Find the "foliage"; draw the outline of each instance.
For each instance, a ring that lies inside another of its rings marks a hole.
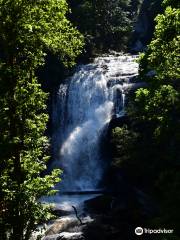
[[[138,136],[138,134],[128,129],[128,126],[123,126],[122,128],[118,127],[114,129],[113,128],[112,137],[112,141],[111,143],[113,147],[114,163],[116,166],[125,167],[126,163],[130,161],[132,156],[131,155],[132,151],[134,151],[134,144],[136,143]]]
[[[2,32],[1,39],[1,50],[9,48],[14,49],[16,56],[19,58],[21,65],[24,61],[26,55],[25,63],[30,64],[30,60],[33,58],[35,67],[36,66],[42,63],[44,58],[44,48],[47,48],[56,53],[67,63],[67,60],[71,59],[70,63],[73,64],[75,57],[80,53],[82,44],[82,37],[66,18],[66,14],[68,13],[68,7],[65,0],[46,0],[48,1],[40,0],[35,2],[31,0],[27,1],[20,0],[14,1],[6,1],[0,0],[0,28]],[[36,52],[33,55],[32,52]]]
[[[174,8],[179,8],[180,6],[180,4],[178,0],[164,0],[163,2],[163,6],[166,7],[166,6],[170,6]]]
[[[140,60],[140,74],[143,80],[148,83],[146,88],[137,90],[134,98],[129,105],[128,113],[131,120],[131,124],[126,131],[130,137],[126,138],[126,142],[120,141],[124,136],[123,130],[119,131],[119,135],[114,137],[118,137],[117,144],[117,148],[125,149],[126,153],[122,153],[129,158],[124,158],[118,151],[115,156],[115,161],[121,164],[124,160],[123,166],[134,180],[135,184],[142,187],[154,197],[159,205],[159,214],[155,217],[151,219],[151,224],[156,228],[165,226],[170,229],[174,228],[176,237],[173,234],[172,238],[177,239],[180,234],[179,218],[180,214],[179,201],[180,196],[179,185],[179,176],[180,156],[179,152],[180,134],[180,90],[179,85],[180,71],[179,64],[180,36],[179,32],[180,26],[180,10],[177,1],[163,1],[166,8],[163,14],[157,16],[156,20],[157,24],[155,29],[154,38],[151,42],[146,52],[141,55]],[[132,148],[132,144],[134,132],[139,136],[136,138]],[[173,6],[166,6],[171,3]]]
[[[112,1],[106,0],[102,1],[98,0],[92,1],[88,0],[78,1],[76,4],[73,0],[69,0],[72,8],[72,20],[76,23],[80,30],[85,36],[88,51],[93,51],[95,52],[113,50],[124,50],[127,46],[132,29],[134,20],[137,16],[138,11],[141,1],[137,0],[136,1],[126,0],[118,0]]]
[[[165,131],[169,127],[171,122],[173,123],[174,118],[176,118],[176,114],[179,110],[179,105],[178,107],[179,99],[179,94],[172,86],[168,85],[163,85],[158,88],[159,89],[154,90],[148,89],[141,89],[137,90],[136,95],[135,101],[136,107],[135,111],[137,111],[136,113],[136,117],[138,117],[140,121],[146,121],[153,122],[153,123],[155,127],[155,125],[164,129],[161,132]],[[155,133],[159,132],[156,127],[155,129]]]
[[[156,77],[159,81],[162,80],[171,81],[180,78],[180,48],[180,9],[173,8],[170,6],[168,6],[165,11],[165,13],[157,16],[156,18],[157,24],[155,29],[154,38],[149,45],[147,53],[142,54],[140,61],[141,74],[144,74],[153,69],[156,71]]]
[[[53,170],[51,174],[45,176],[42,172],[46,169],[46,163],[49,158],[48,154],[49,148],[48,140],[44,135],[48,118],[46,111],[46,103],[48,95],[42,91],[36,75],[37,68],[45,63],[46,50],[50,50],[58,55],[66,65],[70,65],[74,64],[75,58],[81,51],[83,44],[83,38],[79,32],[73,27],[66,17],[69,10],[65,0],[41,0],[37,1],[11,0],[6,1],[0,0],[0,50],[1,54],[0,67],[0,157],[1,164],[0,175],[0,192],[1,196],[0,205],[0,215],[1,239],[16,239],[20,240],[29,239],[32,232],[38,224],[49,219],[51,215],[48,207],[39,202],[39,198],[44,195],[52,194],[56,192],[53,188],[56,183],[60,181],[60,169]]]

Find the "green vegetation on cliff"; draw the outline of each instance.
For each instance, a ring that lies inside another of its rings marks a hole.
[[[175,230],[175,234],[179,235],[180,224],[180,210],[179,206],[180,196],[180,173],[179,175],[180,159],[179,147],[180,139],[180,84],[179,86],[180,72],[180,10],[178,1],[164,1],[163,5],[166,6],[164,13],[156,17],[157,24],[155,30],[153,39],[148,47],[147,51],[140,56],[140,76],[142,80],[147,82],[148,86],[142,90],[142,88],[137,91],[134,98],[129,105],[129,115],[131,119],[131,125],[126,128],[119,129],[115,129],[113,135],[114,149],[114,160],[117,165],[126,169],[129,176],[133,178],[137,185],[140,186],[153,195],[159,205],[159,212],[157,217],[153,218],[151,222],[152,226],[156,228],[160,227],[164,227]],[[120,154],[119,149],[123,149]]]

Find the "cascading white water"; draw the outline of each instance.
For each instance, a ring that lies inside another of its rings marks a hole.
[[[136,56],[122,55],[110,55],[96,58],[93,64],[83,65],[78,67],[74,75],[65,82],[65,84],[61,84],[59,90],[58,95],[54,102],[53,111],[53,128],[55,131],[52,138],[53,146],[54,160],[53,165],[60,166],[64,171],[61,187],[64,191],[86,191],[96,189],[103,173],[103,160],[101,159],[100,148],[100,140],[103,132],[113,116],[120,117],[124,114],[125,95],[126,91],[130,84],[131,79],[138,74],[138,64],[135,62]]]

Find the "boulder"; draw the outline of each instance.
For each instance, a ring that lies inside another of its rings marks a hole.
[[[85,210],[91,213],[101,214],[108,213],[110,210],[111,209],[112,197],[107,195],[101,195],[103,196],[98,196],[92,199],[88,200],[87,199],[84,203],[85,207]]]
[[[63,232],[59,234],[50,235],[43,238],[42,240],[85,240],[85,239],[82,232]]]
[[[68,231],[68,229],[71,229],[77,226],[79,226],[79,222],[76,217],[71,216],[67,216],[56,220],[49,228],[45,233],[46,236],[58,234],[61,232]]]

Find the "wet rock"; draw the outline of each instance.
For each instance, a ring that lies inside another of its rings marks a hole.
[[[137,40],[134,44],[134,46],[132,48],[133,51],[137,52],[141,52],[145,50],[145,47],[140,40]]]
[[[130,120],[128,116],[127,115],[121,116],[123,117],[118,117],[115,115],[110,122],[108,127],[108,131],[110,131],[116,127],[121,127],[125,124],[128,125],[130,124]]]
[[[85,239],[82,232],[77,232],[73,233],[67,232],[63,232],[59,234],[56,234],[44,237],[42,240],[85,240]]]
[[[72,212],[73,211],[68,211],[60,209],[53,209],[52,213],[56,216],[62,217],[63,216],[67,216],[71,214]]]
[[[44,240],[60,240],[60,239],[64,240],[68,239],[69,240],[84,240],[84,238],[83,233],[84,229],[88,224],[93,222],[93,219],[88,216],[82,217],[82,224],[79,223],[78,219],[74,216],[70,215],[72,216],[65,216],[61,218],[56,220],[49,228],[45,233],[45,237],[41,239]]]
[[[59,234],[59,239],[64,240],[85,240],[85,239],[82,232],[77,232],[73,233],[67,232],[63,232]]]
[[[45,235],[47,236],[51,235],[58,234],[61,232],[66,231],[68,231],[68,229],[71,229],[77,226],[79,226],[79,222],[75,217],[67,216],[68,217],[64,217],[56,220],[52,225],[46,232]]]
[[[95,198],[88,200],[86,200],[84,204],[85,206],[85,210],[91,213],[101,214],[102,213],[104,214],[110,211],[111,208],[112,198],[111,196],[101,195],[103,196],[99,196]]]
[[[53,235],[47,236],[41,239],[44,240],[58,240],[59,236],[59,234],[55,234]]]

